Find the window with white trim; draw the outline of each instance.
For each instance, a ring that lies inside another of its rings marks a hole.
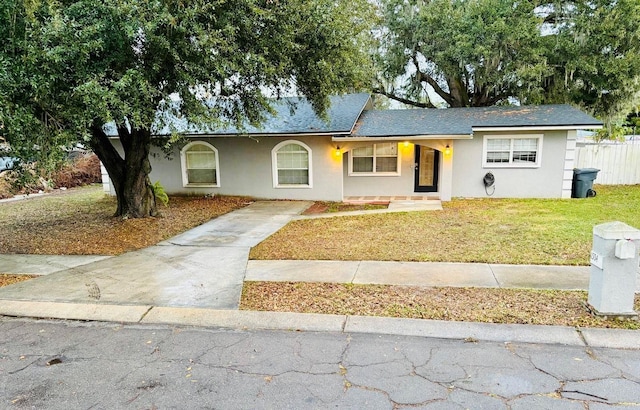
[[[543,135],[534,135],[502,136],[485,136],[483,147],[483,167],[540,167]]]
[[[184,187],[219,187],[219,161],[217,149],[208,143],[201,141],[195,141],[186,145],[181,151],[181,161]]]
[[[311,149],[306,145],[298,141],[289,140],[279,143],[272,152],[274,187],[311,187]]]
[[[398,144],[394,142],[392,143],[379,143],[356,148],[351,151],[349,166],[349,175],[399,175],[400,167],[400,157],[398,151]]]

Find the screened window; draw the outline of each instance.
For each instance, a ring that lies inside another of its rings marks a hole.
[[[274,187],[307,187],[311,186],[311,150],[305,145],[299,142],[293,141],[286,141],[275,146],[273,153],[274,169]]]
[[[182,152],[183,182],[183,186],[219,186],[218,165],[218,157],[217,150],[209,144],[202,142],[192,142],[183,148]]]
[[[541,135],[532,136],[528,135],[526,136],[510,137],[506,138],[502,137],[486,136],[484,140],[484,166],[507,166],[518,167],[539,166],[542,139]]]
[[[352,149],[351,158],[351,174],[390,174],[397,175],[399,170],[399,162],[398,147],[397,143],[381,143]]]

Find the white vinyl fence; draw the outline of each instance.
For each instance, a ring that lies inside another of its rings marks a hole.
[[[608,185],[640,184],[640,144],[635,143],[619,144],[586,144],[582,147],[579,143],[576,150],[575,168],[596,168],[601,170],[598,174],[594,183]]]

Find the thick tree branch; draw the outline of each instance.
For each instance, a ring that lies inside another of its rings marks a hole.
[[[455,101],[451,94],[445,91],[438,85],[437,81],[430,76],[420,71],[419,70],[416,74],[419,82],[424,82],[431,86],[434,90],[447,104],[451,106],[455,106]]]
[[[125,154],[131,147],[131,135],[127,127],[126,127],[123,122],[122,124],[118,124],[117,129],[118,135],[125,151]]]
[[[421,108],[437,108],[430,102],[422,103],[404,98],[388,92],[381,87],[372,88],[372,92],[378,94],[386,96],[386,97],[405,104]]]
[[[435,79],[434,79],[429,75],[420,70],[419,62],[418,61],[416,52],[414,52],[412,56],[412,61],[416,69],[416,77],[419,82],[424,82],[431,86],[434,90],[445,102],[451,106],[453,106],[453,99],[451,94],[442,89]]]
[[[109,139],[100,124],[99,126],[97,122],[92,125],[91,129],[92,137],[88,144],[96,154],[107,170],[112,180],[119,180],[122,176],[124,172],[124,161]]]

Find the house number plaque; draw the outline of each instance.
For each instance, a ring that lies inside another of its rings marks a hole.
[[[594,266],[595,266],[600,269],[603,269],[603,256],[593,251],[591,252],[590,263]]]

